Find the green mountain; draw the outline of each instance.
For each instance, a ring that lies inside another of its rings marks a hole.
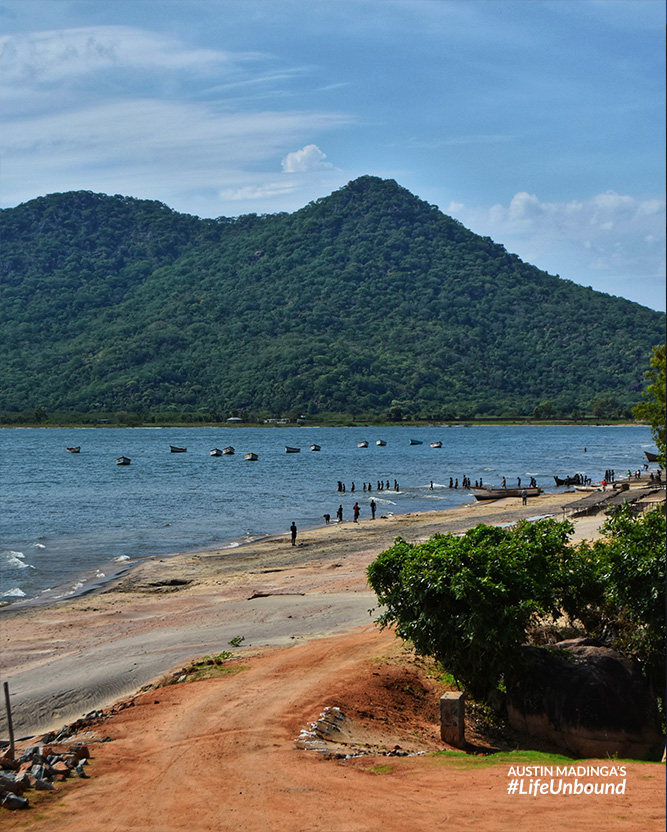
[[[294,213],[205,220],[176,213],[161,203],[85,192],[54,194],[0,212],[0,315],[3,337],[0,346],[0,409],[10,413],[42,407],[49,411],[211,411],[216,412],[381,414],[390,410],[442,419],[476,414],[513,415],[599,409],[622,412],[638,401],[652,346],[664,339],[665,315],[628,301],[600,293],[548,274],[524,262],[487,237],[480,237],[390,180],[363,177]]]

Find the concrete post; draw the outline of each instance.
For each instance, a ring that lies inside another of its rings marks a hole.
[[[447,744],[461,749],[465,744],[465,693],[457,691],[447,691],[440,699],[440,717],[441,739]]]

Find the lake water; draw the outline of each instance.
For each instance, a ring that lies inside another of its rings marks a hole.
[[[644,450],[655,450],[649,428],[636,426],[606,427],[471,426],[409,428],[404,426],[336,428],[301,427],[267,428],[186,428],[0,429],[2,472],[2,538],[0,542],[0,602],[63,597],[109,579],[117,570],[142,557],[236,545],[245,540],[288,530],[293,519],[299,528],[321,525],[324,512],[334,516],[339,503],[343,505],[345,521],[351,519],[353,502],[360,501],[362,519],[370,515],[369,498],[375,498],[379,514],[450,508],[473,500],[468,490],[448,488],[449,477],[499,485],[504,475],[509,485],[533,476],[544,490],[555,490],[554,477],[583,472],[598,481],[610,467],[620,474],[644,466]],[[232,444],[236,450],[235,456],[210,457],[209,450]],[[399,491],[377,491],[377,480],[398,481]],[[116,466],[115,459],[122,455],[132,458],[130,466]],[[187,453],[171,454],[169,445],[187,447]],[[258,462],[244,461],[245,452],[258,453]],[[82,446],[79,454],[66,453],[66,446]],[[286,454],[285,446],[300,447],[301,453]],[[337,493],[337,481],[346,483],[346,494]],[[371,482],[373,493],[363,493],[362,484]],[[308,450],[312,442],[321,445],[320,453]],[[441,450],[429,447],[433,441],[443,441]],[[379,438],[388,443],[382,448],[375,444]],[[364,439],[370,447],[356,447]]]

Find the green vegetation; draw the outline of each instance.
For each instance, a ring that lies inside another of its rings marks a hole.
[[[435,657],[478,701],[489,701],[498,687],[512,682],[521,665],[521,646],[527,642],[529,628],[566,614],[585,634],[600,637],[611,646],[636,656],[658,696],[665,697],[665,515],[659,507],[636,518],[628,507],[623,507],[602,526],[606,537],[589,545],[569,546],[568,538],[572,531],[571,523],[544,520],[533,523],[523,522],[509,529],[480,525],[461,536],[436,535],[424,544],[411,545],[399,538],[392,548],[380,554],[368,569],[369,582],[386,611],[378,618],[382,625],[395,625],[397,635],[412,642],[418,653]]]
[[[639,419],[649,422],[653,436],[657,446],[660,464],[664,469],[666,462],[666,423],[667,419],[666,406],[666,343],[653,347],[653,354],[650,361],[650,369],[643,374],[651,381],[645,393],[646,400],[637,405],[634,410],[635,416]]]
[[[45,422],[55,413],[123,414],[127,424],[159,418],[217,422],[235,413],[248,421],[265,416],[379,418],[471,419],[477,416],[554,419],[592,414],[597,419],[627,418],[643,387],[638,380],[653,345],[664,336],[664,315],[625,300],[598,293],[538,270],[486,237],[480,237],[391,181],[365,176],[294,213],[205,220],[176,213],[161,203],[82,192],[49,195],[1,212],[0,319],[4,336],[0,349],[0,408],[9,420]]]

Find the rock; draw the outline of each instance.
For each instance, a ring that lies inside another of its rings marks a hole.
[[[589,639],[562,642],[549,648],[523,647],[526,664],[517,682],[509,688],[507,698],[508,721],[514,728],[550,742],[575,756],[604,758],[613,755],[636,759],[659,759],[664,745],[664,736],[660,733],[656,700],[634,661],[612,649],[597,645]]]
[[[29,805],[28,799],[6,791],[0,798],[0,805],[4,808],[12,810],[27,809]]]
[[[6,792],[10,792],[14,794],[20,795],[26,790],[27,786],[24,780],[18,780],[12,773],[6,772],[0,772],[0,789]]]
[[[53,790],[54,788],[53,784],[49,781],[45,779],[35,779],[34,786],[35,790]]]

